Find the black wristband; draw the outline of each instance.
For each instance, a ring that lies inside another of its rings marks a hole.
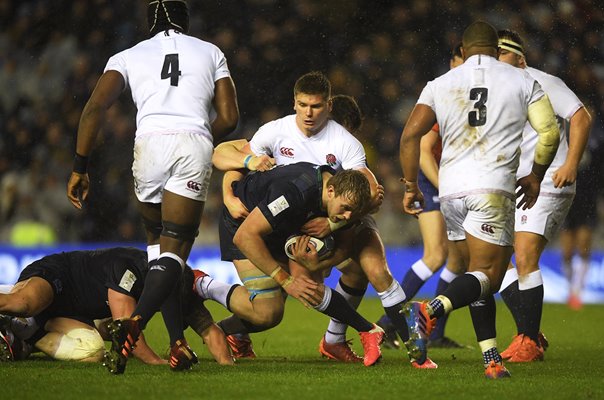
[[[87,172],[88,161],[88,157],[79,155],[77,152],[75,154],[73,168],[73,172],[80,174],[86,174]]]

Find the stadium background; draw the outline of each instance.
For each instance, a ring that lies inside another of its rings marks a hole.
[[[565,0],[555,2],[418,0],[404,1],[333,0],[328,2],[310,0],[233,0],[225,1],[189,1],[191,16],[191,34],[216,44],[225,52],[237,87],[241,118],[240,125],[231,138],[250,137],[262,123],[292,112],[292,88],[296,77],[311,70],[324,71],[332,81],[334,92],[356,96],[366,118],[360,137],[367,150],[369,165],[387,189],[386,202],[376,217],[388,249],[388,259],[398,278],[419,255],[420,238],[416,222],[399,211],[401,188],[399,183],[398,140],[406,118],[425,82],[446,71],[450,49],[459,41],[464,28],[474,19],[485,19],[498,28],[513,28],[527,39],[528,64],[561,77],[580,97],[595,117],[585,162],[592,173],[592,190],[600,190],[604,150],[604,44],[601,39],[604,22],[604,6],[601,1]],[[146,1],[69,0],[33,1],[3,0],[0,4],[0,243],[0,284],[14,281],[16,273],[36,256],[71,248],[91,248],[119,243],[141,246],[144,239],[132,192],[131,166],[135,111],[127,93],[111,111],[90,164],[91,192],[85,211],[77,212],[66,199],[65,187],[71,167],[79,115],[109,56],[147,37]],[[216,171],[191,263],[217,275],[230,277],[230,269],[216,261],[217,220],[221,206],[220,174]],[[594,240],[595,251],[586,301],[604,301],[604,230],[597,224]],[[559,255],[554,242],[544,257],[546,288],[548,300],[557,301],[567,291],[560,273]],[[601,220],[604,206],[600,195],[599,206]]]

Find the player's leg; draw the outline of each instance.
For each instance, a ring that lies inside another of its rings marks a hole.
[[[590,266],[593,229],[589,224],[583,224],[577,228],[576,233],[577,252],[580,260],[580,262],[573,266],[573,278],[571,281],[570,289],[569,306],[574,309],[580,309],[582,306],[581,294],[585,283],[585,279]]]
[[[91,326],[87,324],[71,318],[53,318],[46,323],[45,329],[47,333],[35,342],[35,347],[49,356],[58,360],[72,361],[95,362],[102,360],[105,349],[104,341],[98,331]]]
[[[325,357],[340,361],[349,362],[358,362],[363,360],[355,354],[346,338],[346,332],[348,325],[334,318],[331,318],[326,331],[319,345],[319,352]],[[351,307],[356,310],[361,302],[366,290],[368,282],[366,276],[358,263],[350,258],[337,266],[342,273],[335,289],[336,292],[343,296]]]
[[[447,262],[446,266],[442,269],[438,281],[435,295],[438,296],[445,292],[451,282],[460,275],[466,272],[467,268],[460,251],[457,245],[446,238],[446,230],[443,228],[443,236],[447,243],[448,251]],[[448,314],[446,314],[437,320],[434,328],[429,338],[428,346],[436,348],[460,348],[464,347],[455,341],[445,336],[445,329],[448,318]]]
[[[360,334],[364,350],[364,354],[363,361],[365,366],[371,366],[378,362],[381,357],[380,345],[382,341],[384,332],[381,328],[370,322],[359,314],[346,300],[341,294],[324,285],[321,285],[322,293],[322,297],[321,302],[313,307],[318,311],[352,327]],[[290,259],[289,268],[292,276],[305,276],[318,282],[323,282],[323,277],[322,270],[312,273]]]
[[[16,283],[8,294],[4,294],[0,293],[0,313],[13,316],[24,317],[30,317],[38,314],[52,303],[55,294],[52,285],[45,279],[39,276],[32,276]]]

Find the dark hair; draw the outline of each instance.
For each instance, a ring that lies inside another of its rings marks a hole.
[[[150,34],[154,35],[162,31],[173,29],[183,33],[187,33],[189,28],[189,21],[188,8],[186,2],[183,0],[153,0],[149,2],[147,13],[147,17],[149,26]]]
[[[368,180],[367,179],[364,174],[356,170],[340,170],[328,180],[327,185],[329,186],[333,186],[335,195],[338,196],[345,196],[352,202],[355,208],[352,213],[357,214],[363,212],[369,204],[371,200],[371,192]]]
[[[524,49],[525,45],[523,40],[518,32],[508,29],[498,30],[499,44],[499,48],[504,49],[509,51],[520,52],[524,56]],[[506,43],[501,43],[503,39]]]
[[[331,96],[331,84],[327,77],[322,72],[314,71],[301,76],[296,82],[294,86],[294,96],[301,93],[315,95],[322,95],[327,101]]]
[[[356,101],[352,96],[344,95],[336,95],[331,98],[332,103],[331,118],[338,123],[347,129],[349,132],[354,133],[359,130],[362,124],[362,113]]]

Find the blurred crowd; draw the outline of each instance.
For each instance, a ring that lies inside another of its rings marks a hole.
[[[426,82],[447,71],[450,50],[459,42],[464,28],[474,19],[486,19],[498,29],[512,28],[526,39],[528,64],[561,77],[581,98],[595,118],[584,166],[592,171],[593,191],[601,186],[604,146],[604,31],[604,3],[595,0],[525,1],[383,0],[378,2],[369,0],[221,0],[189,3],[191,18],[190,34],[217,44],[226,55],[237,89],[241,116],[239,129],[229,138],[251,137],[257,128],[265,122],[293,112],[293,84],[300,75],[315,69],[328,74],[335,93],[355,96],[365,116],[360,138],[367,151],[369,165],[387,189],[386,202],[376,217],[385,241],[393,246],[418,243],[417,223],[400,212],[401,189],[398,144],[404,122]],[[91,191],[84,212],[75,210],[64,195],[73,157],[79,116],[109,57],[147,37],[146,1],[72,0],[3,0],[0,9],[0,242],[27,243],[130,241],[145,242],[134,199],[131,169],[135,111],[127,92],[111,110],[90,163]],[[217,219],[222,205],[220,188],[221,174],[215,171],[197,244],[217,244]],[[602,240],[595,247],[604,247]]]

